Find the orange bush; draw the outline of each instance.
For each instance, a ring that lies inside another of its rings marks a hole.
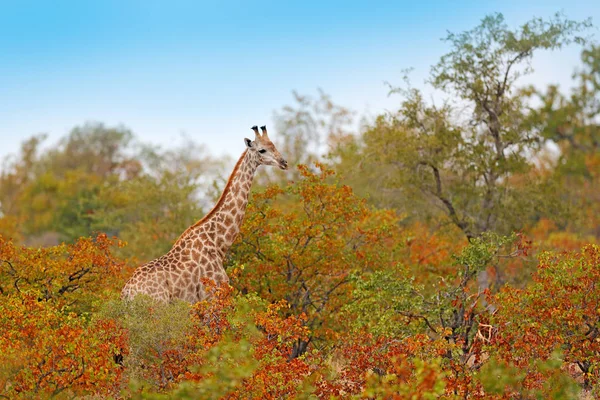
[[[126,333],[116,325],[114,321],[105,320],[89,323],[73,314],[59,310],[47,301],[40,301],[30,294],[19,297],[13,296],[4,298],[0,305],[0,347],[3,351],[0,355],[0,394],[11,398],[20,394],[37,397],[53,396],[64,391],[73,394],[117,394],[121,383],[122,369],[115,365],[113,356],[120,348],[126,348]]]

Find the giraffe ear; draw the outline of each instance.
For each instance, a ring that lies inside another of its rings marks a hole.
[[[250,139],[246,138],[244,138],[245,143],[248,148],[252,148],[253,147],[253,143]]]

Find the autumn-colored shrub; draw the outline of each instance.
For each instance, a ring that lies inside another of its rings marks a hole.
[[[121,273],[126,263],[111,255],[111,249],[123,245],[123,243],[104,234],[100,234],[94,238],[81,238],[75,243],[43,248],[21,247],[14,245],[12,241],[0,236],[0,294],[8,296],[16,296],[29,295],[41,300],[55,302],[57,307],[66,306],[77,312],[89,311],[93,308],[92,303],[105,291],[114,290],[122,279]]]
[[[333,171],[321,164],[317,164],[317,172],[306,166],[298,166],[302,180],[290,184],[284,189],[274,186],[253,196],[239,240],[232,250],[236,264],[244,267],[236,284],[240,290],[257,293],[261,298],[271,302],[286,300],[290,307],[288,312],[297,316],[306,315],[305,323],[312,333],[308,341],[300,340],[295,347],[295,357],[302,354],[309,348],[307,343],[326,339],[345,327],[336,314],[351,297],[352,286],[349,275],[354,272],[366,273],[385,269],[392,264],[398,255],[397,250],[399,243],[397,219],[392,212],[371,209],[365,201],[355,196],[349,187],[333,182]]]
[[[104,318],[114,321],[124,330],[128,333],[127,348],[117,350],[123,358],[122,364],[126,367],[128,379],[137,381],[139,385],[145,383],[155,388],[164,388],[174,381],[182,379],[182,372],[179,366],[180,357],[184,355],[185,342],[190,333],[192,324],[189,316],[190,308],[189,304],[179,301],[167,304],[158,302],[148,296],[140,295],[130,301],[112,300],[104,305],[99,315]]]
[[[598,390],[600,354],[600,295],[597,289],[600,284],[600,248],[596,245],[588,245],[579,251],[558,253],[545,252],[539,256],[539,262],[533,283],[524,289],[505,288],[491,300],[498,309],[491,320],[496,332],[491,338],[489,351],[497,357],[499,361],[522,371],[522,379],[518,386],[525,389],[544,389],[552,379],[558,367],[567,370],[587,389]],[[560,361],[555,369],[536,368],[536,363],[556,357],[555,352],[560,352]]]
[[[447,350],[447,343],[442,340],[433,340],[425,335],[415,335],[404,339],[378,338],[365,332],[361,335],[345,336],[317,373],[320,377],[316,382],[316,394],[321,398],[327,399],[333,396],[337,398],[348,398],[352,396],[359,398],[391,398],[395,399],[410,398],[432,398],[443,394],[446,386],[445,378],[446,374],[441,365],[443,356]]]
[[[303,358],[291,359],[294,344],[301,339],[306,339],[309,333],[300,317],[284,316],[288,306],[285,301],[269,304],[254,295],[235,295],[231,286],[225,285],[218,287],[212,286],[212,299],[196,303],[187,314],[175,315],[153,322],[161,324],[178,319],[187,321],[192,324],[186,331],[186,340],[179,347],[173,346],[174,342],[159,341],[164,344],[169,344],[160,355],[154,350],[155,358],[146,359],[147,374],[153,369],[155,376],[162,371],[168,371],[170,378],[166,385],[161,385],[159,380],[154,380],[149,388],[137,388],[131,394],[142,391],[145,397],[153,398],[152,392],[158,389],[169,389],[165,393],[172,397],[190,396],[196,398],[220,398],[243,399],[247,398],[276,399],[294,396],[302,390],[305,379],[311,371],[311,365]]]
[[[102,319],[90,322],[85,318],[57,308],[52,302],[40,300],[35,296],[25,294],[21,296],[3,296],[0,307],[0,395],[9,398],[21,396],[28,398],[42,398],[54,396],[60,393],[70,393],[71,396],[87,394],[114,395],[119,393],[123,369],[114,363],[113,354],[126,345],[127,333],[113,321]]]

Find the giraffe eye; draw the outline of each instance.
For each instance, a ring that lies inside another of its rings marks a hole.
[[[262,154],[262,153],[266,153],[266,150],[264,149],[260,149],[258,152]]]

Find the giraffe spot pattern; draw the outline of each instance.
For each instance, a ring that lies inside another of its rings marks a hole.
[[[168,253],[137,268],[122,290],[122,298],[130,299],[139,293],[147,294],[160,301],[168,301],[172,299],[181,299],[192,303],[205,299],[207,295],[201,282],[202,277],[212,279],[219,283],[228,283],[229,279],[223,267],[223,260],[229,248],[237,236],[245,211],[254,173],[261,162],[256,152],[246,151],[238,162],[217,205],[199,222],[186,230]]]

